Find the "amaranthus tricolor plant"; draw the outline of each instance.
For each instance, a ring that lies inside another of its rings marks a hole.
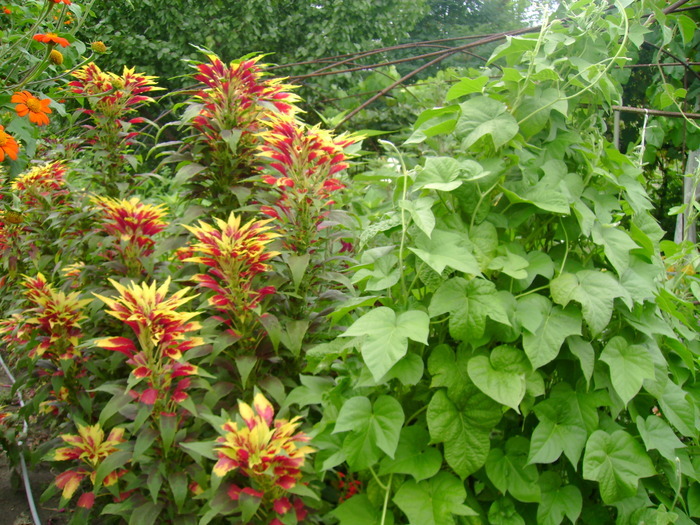
[[[117,446],[125,441],[123,428],[113,428],[105,440],[105,434],[99,423],[91,426],[77,424],[78,434],[65,434],[60,436],[63,441],[70,446],[58,448],[46,458],[53,461],[62,461],[77,460],[80,465],[76,468],[67,470],[58,475],[55,480],[55,485],[62,490],[61,505],[65,506],[79,488],[83,481],[88,478],[94,487],[98,468],[109,456],[118,451]],[[78,507],[90,509],[94,504],[97,491],[93,490],[82,493],[77,503]],[[106,487],[114,484],[125,471],[121,470],[113,470],[103,478],[101,485]]]
[[[80,299],[80,292],[72,292],[67,294],[57,289],[40,273],[35,277],[26,276],[22,284],[25,289],[24,294],[28,306],[21,314],[17,314],[5,320],[0,326],[0,332],[2,339],[17,358],[27,357],[35,361],[42,360],[44,366],[37,368],[39,377],[50,376],[51,391],[47,401],[42,404],[43,409],[55,413],[63,409],[78,405],[78,398],[86,394],[80,380],[84,373],[83,364],[85,359],[79,346],[84,334],[80,322],[85,319],[84,309],[93,299]]]
[[[298,110],[293,104],[300,99],[289,91],[294,87],[283,83],[281,79],[269,78],[265,72],[266,65],[260,63],[261,56],[234,61],[227,65],[217,55],[207,54],[208,62],[193,63],[196,73],[191,77],[203,85],[189,101],[182,124],[191,128],[192,134],[183,142],[188,156],[198,167],[190,181],[190,196],[207,198],[217,212],[226,213],[240,204],[239,199],[234,197],[237,185],[255,173],[254,162],[255,147],[259,140],[256,135],[265,119],[274,113],[291,114]]]
[[[309,437],[301,432],[295,432],[300,423],[298,416],[290,420],[274,419],[274,409],[265,396],[259,393],[254,398],[253,407],[239,400],[239,414],[243,424],[228,419],[221,427],[222,435],[216,440],[219,445],[215,449],[218,459],[213,469],[213,475],[220,478],[230,473],[238,474],[237,479],[227,488],[230,499],[238,501],[243,494],[253,498],[255,511],[249,517],[247,523],[261,523],[282,524],[285,515],[293,510],[296,520],[303,520],[307,513],[303,503],[298,497],[289,493],[301,479],[301,470],[306,458],[314,449],[308,446]]]
[[[100,223],[102,230],[113,238],[114,242],[104,255],[108,260],[112,261],[118,257],[123,265],[121,269],[124,274],[130,277],[140,277],[144,271],[144,258],[152,254],[155,246],[154,236],[166,227],[167,223],[163,220],[166,214],[164,205],[153,205],[142,203],[137,196],[127,200],[114,199],[107,197],[95,197],[93,201],[100,208],[102,217]]]
[[[246,353],[250,355],[254,352],[262,336],[258,322],[260,302],[265,296],[275,292],[275,288],[271,286],[260,287],[257,277],[270,269],[268,261],[279,253],[266,250],[266,245],[279,235],[270,231],[269,220],[251,221],[241,227],[241,217],[231,213],[227,221],[215,219],[216,227],[202,221],[196,226],[185,226],[195,237],[197,241],[190,244],[191,256],[184,261],[204,264],[209,268],[207,274],[197,274],[192,278],[203,288],[207,288],[215,292],[208,299],[209,304],[219,312],[218,319],[225,324],[230,335],[237,339],[237,354]]]
[[[11,190],[15,192],[25,207],[50,209],[54,206],[62,203],[69,192],[66,186],[66,165],[60,161],[56,161],[37,166],[15,178],[10,185]]]
[[[337,174],[348,167],[347,156],[343,149],[361,140],[361,136],[344,134],[336,137],[329,131],[314,127],[307,127],[292,115],[279,115],[269,119],[269,129],[259,134],[263,142],[258,148],[258,156],[268,162],[269,170],[260,178],[277,197],[271,206],[262,206],[260,211],[278,220],[278,226],[285,239],[285,247],[297,254],[303,254],[316,249],[328,210],[333,203],[332,193],[345,188],[344,184],[337,178]]]
[[[119,294],[115,299],[96,294],[108,307],[107,313],[128,325],[135,333],[139,345],[127,337],[114,337],[98,340],[97,345],[103,348],[119,352],[128,357],[127,363],[132,368],[130,384],[144,382],[145,387],[130,389],[131,395],[142,403],[154,406],[154,416],[178,413],[178,404],[188,398],[186,391],[192,382],[189,377],[198,373],[197,367],[186,362],[185,355],[187,351],[204,343],[201,338],[188,336],[189,332],[199,330],[200,324],[190,320],[199,312],[178,312],[178,308],[191,300],[195,296],[185,297],[189,290],[184,288],[167,297],[170,282],[170,277],[158,288],[155,281],[150,285],[132,283],[126,287],[110,279],[112,285]]]
[[[156,87],[155,77],[135,72],[135,68],[130,69],[125,66],[121,75],[109,72],[103,72],[95,63],[89,63],[71,74],[77,79],[68,84],[72,89],[74,94],[87,98],[90,108],[81,110],[91,117],[93,124],[87,127],[89,131],[88,140],[95,155],[96,166],[93,180],[108,196],[115,196],[127,190],[126,170],[129,163],[127,157],[131,144],[139,134],[132,126],[144,123],[142,117],[126,118],[142,104],[153,102],[152,98],[146,94],[162,88]]]

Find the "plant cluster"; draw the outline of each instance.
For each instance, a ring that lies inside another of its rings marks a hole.
[[[59,497],[72,523],[255,523],[424,524],[689,523],[700,516],[700,486],[697,307],[700,296],[693,245],[668,242],[655,219],[640,157],[618,152],[606,139],[604,109],[616,104],[629,73],[623,68],[653,32],[685,31],[685,15],[664,14],[657,2],[618,1],[609,11],[594,2],[571,5],[566,22],[546,20],[537,34],[512,37],[494,51],[487,65],[426,96],[426,101],[444,92],[442,105],[424,110],[402,145],[380,140],[381,153],[352,168],[362,135],[336,133],[303,122],[292,86],[272,76],[259,55],[226,62],[212,53],[191,62],[195,85],[175,107],[177,119],[154,134],[159,141],[146,153],[140,108],[151,101],[156,79],[127,67],[121,75],[101,71],[83,44],[60,79],[47,76],[61,63],[56,46],[79,48],[71,32],[51,32],[49,14],[61,9],[60,25],[72,14],[80,20],[91,5],[46,0],[10,8],[13,25],[3,49],[27,60],[24,83],[7,84],[14,129],[32,130],[14,142],[0,135],[6,170],[0,174],[0,352],[17,374],[16,390],[26,395],[25,407],[0,407],[0,445],[16,458],[49,462],[57,477],[43,497]],[[63,107],[31,94],[34,80],[75,99]],[[33,447],[19,447],[22,420],[42,429],[49,437]],[[145,157],[161,160],[151,177],[134,177]],[[54,110],[68,121],[68,130],[56,130]]]

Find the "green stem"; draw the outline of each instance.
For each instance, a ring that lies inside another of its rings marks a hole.
[[[406,241],[407,229],[406,218],[405,213],[406,211],[402,206],[401,211],[401,222],[402,228],[399,252],[399,267],[401,278],[401,285],[405,300],[408,298],[408,289],[406,282],[404,268],[404,249]],[[383,145],[388,146],[395,152],[401,165],[401,172],[403,180],[402,196],[400,200],[406,200],[408,188],[408,173],[403,158],[401,154],[394,144],[388,141],[380,141]]]
[[[408,418],[406,420],[406,424],[407,424],[412,421],[419,415],[423,412],[427,410],[427,405],[424,405],[423,407],[419,409],[415,412]]]
[[[375,480],[382,490],[388,490],[388,487],[382,483],[372,467],[370,465],[369,469]]]
[[[382,516],[381,520],[380,525],[385,525],[388,507],[389,498],[390,492],[393,476],[393,474],[390,474],[388,485],[386,487],[385,491],[385,495],[382,512]]]
[[[41,23],[45,20],[54,4],[51,2],[47,2],[47,9],[40,15],[32,26],[21,37],[16,40],[4,54],[0,56],[0,60],[7,62],[10,60],[4,58],[12,53],[26,38],[33,35]],[[16,63],[15,65],[8,74],[5,79],[5,85],[16,68]]]

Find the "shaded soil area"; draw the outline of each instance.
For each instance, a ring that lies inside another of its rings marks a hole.
[[[34,525],[32,519],[23,481],[18,468],[17,470],[11,469],[4,454],[0,458],[0,525]],[[41,494],[48,486],[54,478],[54,475],[46,470],[38,471],[29,471],[29,476],[35,503],[42,525],[62,525],[68,522],[68,518],[65,513],[60,513],[57,508],[50,506],[56,502],[50,502],[43,506],[38,501]]]
[[[0,525],[34,525],[31,515],[23,480],[19,466],[12,468],[4,451],[0,451]],[[45,465],[33,469],[28,465],[30,483],[35,503],[42,525],[62,525],[68,522],[68,516],[56,509],[57,501],[50,501],[43,505],[39,503],[40,496],[53,480],[54,476]],[[13,411],[17,408],[17,399],[10,395],[11,383],[4,371],[0,366],[0,408],[3,404]]]

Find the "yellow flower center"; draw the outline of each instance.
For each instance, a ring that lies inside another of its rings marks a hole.
[[[7,142],[9,138],[9,135],[2,131],[0,131],[0,147],[4,146]]]
[[[41,111],[41,104],[39,100],[35,98],[31,98],[26,101],[26,105],[29,109],[31,112],[36,113]]]

